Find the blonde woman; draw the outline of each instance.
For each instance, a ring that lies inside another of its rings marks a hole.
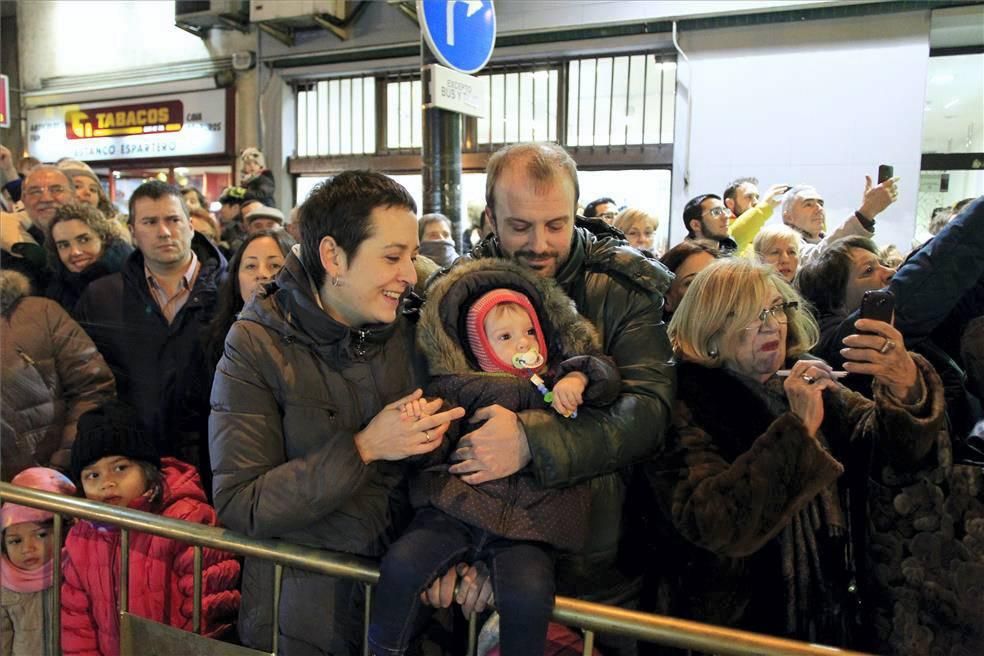
[[[618,214],[613,223],[614,227],[622,231],[630,245],[640,250],[656,254],[654,236],[660,222],[657,217],[640,209],[628,208]]]
[[[760,262],[773,266],[786,282],[792,284],[799,266],[799,255],[802,245],[802,238],[793,228],[783,225],[765,227],[756,236],[753,242],[754,253]]]
[[[912,469],[933,455],[943,423],[943,389],[934,369],[924,360],[905,351],[901,335],[888,323],[859,321],[860,333],[847,339],[849,369],[875,376],[874,402],[842,387],[830,367],[808,355],[819,331],[796,291],[770,267],[741,258],[725,258],[710,264],[693,282],[673,316],[668,330],[678,362],[678,392],[665,454],[647,466],[647,476],[665,524],[662,534],[676,536],[660,554],[660,591],[653,598],[664,599],[670,607],[655,610],[705,622],[837,646],[859,645],[845,630],[858,620],[850,614],[860,601],[849,590],[852,577],[865,575],[851,559],[864,544],[865,518],[855,526],[847,504],[843,494],[850,484],[881,478],[883,464]],[[878,351],[889,340],[896,348]]]

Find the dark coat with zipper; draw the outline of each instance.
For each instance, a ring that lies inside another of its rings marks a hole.
[[[543,542],[572,552],[582,548],[586,535],[591,491],[586,483],[554,489],[540,487],[528,468],[511,476],[474,486],[447,472],[448,458],[461,436],[471,430],[467,421],[476,410],[496,403],[514,412],[549,409],[540,392],[529,380],[510,373],[482,372],[469,348],[467,335],[459,331],[464,324],[464,314],[483,293],[500,288],[516,289],[529,298],[534,307],[547,345],[545,382],[548,386],[574,370],[585,374],[589,381],[583,395],[585,406],[605,407],[616,399],[620,390],[620,376],[612,361],[601,353],[598,334],[556,285],[509,261],[488,259],[460,264],[430,287],[418,330],[418,342],[433,377],[427,388],[427,397],[440,397],[450,406],[462,406],[467,415],[453,424],[439,449],[426,457],[410,486],[415,506],[431,505],[469,524],[510,539]]]
[[[203,352],[203,339],[215,310],[217,289],[225,274],[227,261],[202,234],[195,233],[192,246],[200,263],[200,269],[189,298],[170,325],[151,294],[145,276],[143,254],[137,249],[126,260],[121,271],[98,279],[87,287],[76,308],[77,320],[91,337],[116,376],[120,399],[134,407],[153,436],[162,455],[172,455],[200,467],[206,484],[209,471],[207,460],[208,370]]]
[[[623,513],[630,467],[662,449],[669,421],[676,380],[671,349],[663,319],[663,298],[674,276],[657,261],[644,256],[621,238],[621,233],[599,220],[577,218],[569,257],[553,278],[600,335],[602,351],[616,362],[622,381],[620,396],[606,409],[585,408],[573,423],[550,409],[519,412],[532,457],[529,469],[541,487],[562,487],[589,480],[592,492],[588,540],[581,554],[558,559],[558,593],[621,603],[631,591],[638,564],[617,559],[623,531]],[[467,258],[503,257],[497,238],[490,234]]]
[[[395,323],[353,330],[333,320],[319,305],[310,280],[297,255],[290,255],[274,282],[267,285],[247,304],[229,333],[213,384],[210,447],[213,466],[215,505],[223,525],[252,537],[272,539],[359,556],[379,557],[405,523],[409,509],[402,463],[381,462],[363,463],[353,439],[384,407],[415,389],[411,318],[400,313]],[[361,641],[361,584],[298,570],[287,569],[281,590],[280,649],[286,654],[355,654]],[[270,650],[273,565],[247,558],[244,566],[240,637],[250,646]]]
[[[0,393],[2,464],[2,480],[8,481],[19,472],[31,466],[53,467],[67,472],[71,447],[75,437],[78,418],[84,413],[115,397],[115,385],[111,371],[91,340],[57,303],[44,298],[30,297],[30,283],[26,277],[14,271],[0,271],[0,359],[2,366]]]

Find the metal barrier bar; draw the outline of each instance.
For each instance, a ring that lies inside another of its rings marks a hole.
[[[368,584],[365,585],[364,623],[363,632],[363,645],[362,652],[363,656],[370,656],[368,642],[368,638],[373,590],[373,586]]]
[[[294,567],[330,576],[350,579],[372,585],[378,580],[378,569],[372,560],[269,540],[250,538],[225,529],[189,523],[143,512],[37,490],[0,483],[0,500],[122,527],[122,567],[120,603],[122,612],[126,610],[128,585],[128,530],[134,530],[251,557],[269,560],[275,562],[274,613],[273,641],[275,654],[278,645],[280,592],[283,567]],[[858,652],[817,645],[685,620],[655,615],[558,596],[551,619],[561,624],[579,627],[590,632],[609,633],[671,646],[719,654],[771,656],[861,656]]]

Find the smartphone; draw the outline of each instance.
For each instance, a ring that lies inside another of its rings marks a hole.
[[[860,318],[877,320],[887,323],[892,324],[894,319],[895,297],[893,293],[886,289],[881,290],[870,290],[864,293],[860,311]]]
[[[877,180],[879,185],[894,176],[894,167],[890,165],[882,164],[878,166]]]

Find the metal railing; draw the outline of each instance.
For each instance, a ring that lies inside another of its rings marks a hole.
[[[273,654],[277,652],[279,589],[284,567],[292,567],[330,576],[354,580],[366,585],[366,598],[363,654],[369,654],[365,638],[371,601],[371,590],[379,575],[376,563],[370,559],[298,546],[279,541],[250,538],[226,529],[195,524],[77,498],[0,483],[0,500],[55,512],[53,539],[61,545],[63,526],[61,514],[117,526],[121,528],[121,582],[128,582],[128,531],[152,534],[194,545],[194,596],[193,627],[196,632],[201,630],[201,589],[202,547],[208,547],[273,562],[275,579],[273,609]],[[668,646],[726,655],[803,656],[852,656],[860,653],[689,621],[639,612],[558,596],[551,618],[558,623],[584,630],[584,654],[591,654],[596,633],[617,635]],[[59,612],[55,612],[54,629],[49,637],[51,653],[59,654]],[[61,569],[54,567],[53,600],[57,611],[59,606]],[[120,613],[126,613],[128,585],[121,584]],[[474,653],[475,619],[473,615],[469,632],[469,655]]]

